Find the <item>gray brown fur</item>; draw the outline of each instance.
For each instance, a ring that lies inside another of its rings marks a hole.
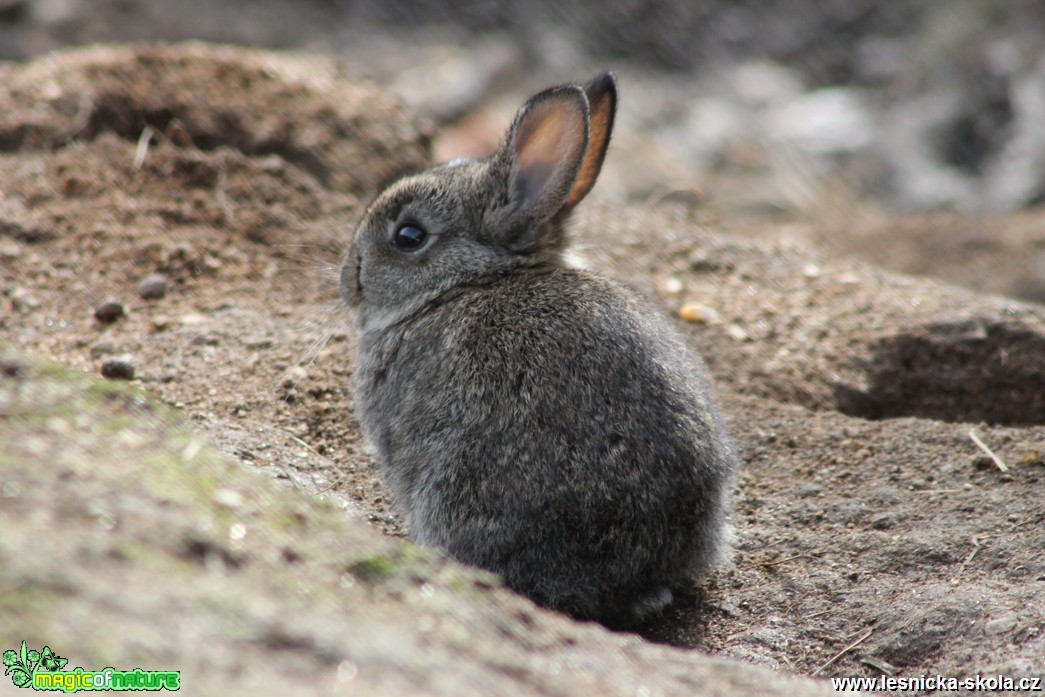
[[[737,463],[733,448],[709,393],[704,367],[654,308],[622,284],[590,272],[571,268],[563,261],[568,213],[594,183],[611,131],[617,91],[608,73],[585,87],[562,86],[540,93],[523,106],[501,151],[484,161],[437,167],[395,183],[372,203],[360,225],[342,271],[342,295],[356,310],[361,332],[354,399],[361,426],[414,540],[443,548],[460,561],[500,573],[509,586],[550,607],[613,624],[629,624],[660,611],[671,599],[671,590],[696,581],[722,556],[728,531],[729,493]],[[430,233],[423,249],[399,250],[389,240],[405,221]],[[516,142],[521,127],[542,133],[530,143]]]

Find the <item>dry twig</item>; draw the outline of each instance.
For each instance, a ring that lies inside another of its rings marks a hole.
[[[984,443],[984,441],[971,429],[968,434],[974,443],[985,453],[989,456],[1000,471],[1004,473],[1008,473],[1009,469],[1006,463]]]
[[[874,632],[874,627],[867,629],[863,634],[836,654],[829,660],[814,671],[810,677],[814,677],[833,664],[840,658],[867,639]]]
[[[133,162],[133,169],[140,170],[143,165],[147,155],[150,143],[154,134],[154,129],[150,126],[146,125],[142,131],[137,142]]]

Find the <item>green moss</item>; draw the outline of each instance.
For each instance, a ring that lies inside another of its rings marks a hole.
[[[0,617],[4,617],[4,623],[12,627],[36,628],[36,631],[44,631],[56,615],[55,609],[64,599],[65,590],[60,582],[52,582],[46,579],[5,578],[6,574],[0,572],[0,582],[4,587],[0,595]]]
[[[391,556],[383,554],[374,554],[349,565],[348,570],[356,579],[372,585],[386,581],[396,575],[399,569],[399,564]]]

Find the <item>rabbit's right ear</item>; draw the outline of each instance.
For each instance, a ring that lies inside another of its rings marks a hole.
[[[510,163],[508,178],[510,203],[515,223],[539,227],[562,209],[574,188],[588,144],[588,100],[580,87],[570,85],[551,88],[532,97],[518,112],[502,154]]]

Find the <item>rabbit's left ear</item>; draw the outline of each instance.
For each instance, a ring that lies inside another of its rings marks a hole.
[[[576,206],[592,189],[599,175],[608,147],[614,122],[617,99],[615,79],[611,72],[605,72],[596,77],[584,87],[589,107],[589,131],[587,147],[578,173],[564,205],[567,210]]]
[[[563,208],[575,187],[588,145],[588,104],[584,92],[578,86],[560,86],[541,92],[530,99],[520,110],[511,129],[505,152],[510,161],[509,186],[512,207],[515,215],[539,225],[550,219]]]

